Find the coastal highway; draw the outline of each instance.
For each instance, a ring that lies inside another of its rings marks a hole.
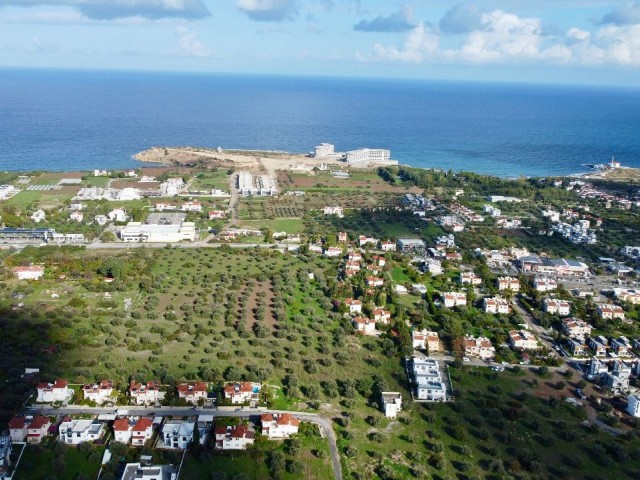
[[[320,415],[309,413],[289,411],[248,409],[234,410],[223,410],[203,408],[196,409],[181,407],[159,407],[155,408],[131,406],[117,408],[129,411],[127,415],[147,416],[145,415],[170,416],[176,417],[180,416],[211,415],[215,417],[240,417],[244,418],[255,417],[265,413],[289,413],[299,420],[316,424],[320,428],[322,436],[328,441],[329,445],[332,465],[335,480],[342,480],[343,476],[336,436],[333,428],[331,419]],[[59,416],[85,414],[95,415],[104,414],[112,414],[116,413],[116,408],[77,406],[68,406],[57,408],[46,406],[33,406],[25,413],[30,414],[37,413],[47,416]]]

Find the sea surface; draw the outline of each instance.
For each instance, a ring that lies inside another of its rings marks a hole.
[[[623,165],[640,167],[640,90],[584,87],[302,77],[31,70],[0,70],[0,170],[63,170],[110,169],[140,166],[131,155],[155,145],[192,146],[308,152],[319,142],[334,143],[339,152],[362,147],[391,149],[392,158],[413,166],[472,171],[506,177],[558,175],[585,172],[584,164],[607,163],[613,154]]]

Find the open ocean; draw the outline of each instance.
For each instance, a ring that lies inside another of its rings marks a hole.
[[[412,81],[234,75],[26,70],[0,70],[0,170],[65,170],[110,169],[140,166],[130,156],[153,145],[193,146],[309,152],[320,142],[334,143],[339,151],[365,147],[391,149],[392,158],[413,166],[472,171],[506,177],[572,174],[588,170],[582,164],[607,163],[613,154],[623,165],[640,167],[640,90],[584,87]]]

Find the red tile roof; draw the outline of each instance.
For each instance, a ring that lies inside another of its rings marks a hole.
[[[28,429],[40,429],[45,426],[50,424],[50,420],[49,418],[44,416],[39,415],[34,417],[33,421],[29,424]]]
[[[113,426],[114,431],[128,431],[129,429],[129,422],[127,418],[119,418],[114,421]]]
[[[133,432],[145,432],[148,428],[152,426],[153,424],[152,420],[148,418],[140,418],[137,422],[133,428]]]
[[[26,421],[25,417],[15,417],[10,420],[10,421],[8,425],[9,429],[22,429],[26,426]]]

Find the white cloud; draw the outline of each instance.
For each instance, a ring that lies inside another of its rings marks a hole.
[[[356,59],[363,61],[379,61],[420,63],[425,62],[459,62],[476,64],[497,63],[540,63],[571,64],[583,66],[593,66],[614,65],[630,67],[640,67],[640,24],[626,25],[609,24],[598,27],[592,32],[573,27],[555,36],[546,32],[539,18],[523,17],[501,10],[483,13],[473,28],[466,32],[464,28],[457,28],[462,32],[452,36],[452,27],[446,32],[449,42],[444,42],[443,31],[432,29],[421,23],[407,34],[401,46],[386,46],[376,43],[371,54],[356,53]],[[464,24],[471,25],[473,21]],[[442,47],[443,42],[448,47]]]
[[[180,27],[176,30],[177,42],[177,46],[174,51],[174,54],[185,57],[208,57],[212,55],[212,53],[198,38],[197,33],[185,27]]]
[[[0,6],[16,6],[20,7],[49,6],[70,7],[79,12],[85,17],[96,20],[111,20],[132,17],[140,17],[148,19],[175,18],[198,19],[210,16],[210,12],[202,0],[2,0]]]
[[[298,14],[298,0],[236,0],[237,7],[247,15],[251,19],[257,21],[274,21],[276,22],[294,19]]]
[[[418,63],[428,58],[432,58],[438,51],[438,37],[427,29],[424,23],[420,23],[408,34],[402,47],[401,48],[391,47],[385,47],[380,44],[374,44],[374,57],[395,61],[413,62]],[[365,59],[361,55],[359,59]]]

